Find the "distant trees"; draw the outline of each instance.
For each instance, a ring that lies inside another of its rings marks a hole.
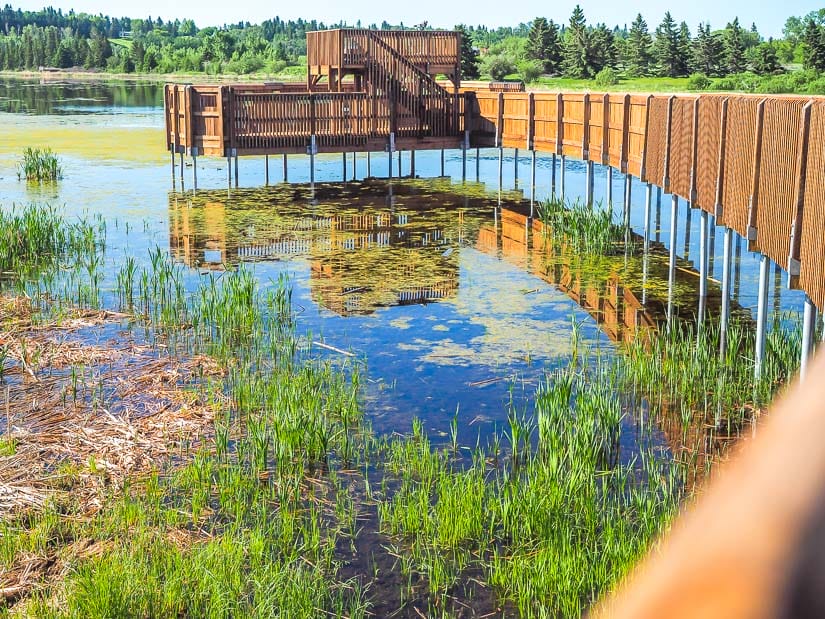
[[[461,71],[462,79],[472,80],[479,78],[479,69],[478,65],[479,55],[475,47],[471,36],[466,27],[462,24],[454,27],[461,35],[461,48],[460,53]]]

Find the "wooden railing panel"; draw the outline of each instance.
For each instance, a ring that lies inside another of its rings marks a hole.
[[[504,105],[503,120],[504,124],[502,136],[503,140],[502,144],[506,147],[519,148],[526,148],[528,135],[528,93],[512,93],[504,98]]]
[[[700,97],[699,102],[698,134],[697,149],[697,161],[695,173],[696,199],[694,205],[710,213],[715,213],[719,165],[721,126],[721,117],[723,97]]]
[[[607,163],[607,153],[606,142],[608,131],[609,119],[605,117],[609,112],[609,105],[607,95],[594,95],[589,96],[589,101],[590,109],[587,136],[587,142],[588,160],[599,164],[603,164]]]
[[[648,121],[646,133],[645,168],[646,173],[645,180],[660,186],[664,184],[666,169],[668,122],[668,97],[657,96],[650,99]]]
[[[558,135],[559,126],[558,121],[559,110],[557,102],[559,97],[554,93],[536,93],[534,97],[534,143],[536,150],[557,153],[559,148]]]
[[[807,153],[800,246],[801,262],[801,269],[798,283],[807,293],[820,310],[825,309],[825,146],[825,101],[819,100],[812,105],[810,122],[809,145]]]
[[[691,192],[692,159],[693,137],[694,97],[675,97],[673,101],[668,157],[669,167],[670,192],[675,194],[689,201],[692,199]]]
[[[646,141],[646,129],[648,109],[648,98],[644,96],[630,96],[627,142],[627,161],[628,173],[640,178],[644,178],[643,171],[645,161]]]
[[[608,148],[607,159],[608,164],[622,172],[626,172],[627,162],[627,151],[628,125],[626,115],[629,111],[629,97],[622,95],[609,95],[608,102],[608,131],[607,144]]]
[[[803,107],[809,100],[798,98],[774,98],[766,101],[763,124],[763,150],[759,180],[759,201],[756,212],[757,232],[756,246],[778,264],[787,266],[790,249],[790,234],[796,214],[795,192],[798,173],[799,131]]]
[[[576,93],[564,93],[562,97],[562,154],[578,158],[583,158],[585,128],[585,95]]]
[[[753,187],[753,171],[756,154],[756,126],[758,98],[740,97],[729,97],[726,129],[724,138],[726,143],[726,154],[724,162],[724,181],[722,193],[723,210],[719,222],[731,228],[741,235],[747,237],[749,222],[749,208]]]
[[[485,92],[481,91],[475,93],[474,97],[475,107],[473,118],[473,124],[471,128],[473,135],[473,139],[480,141],[485,145],[495,146],[496,127],[498,120],[498,94],[493,92]]]

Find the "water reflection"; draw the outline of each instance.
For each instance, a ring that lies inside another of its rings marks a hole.
[[[149,81],[76,81],[53,79],[35,80],[11,78],[0,79],[0,112],[39,115],[111,114],[123,110],[134,111],[136,107],[147,110],[162,108],[163,102],[163,84]]]
[[[408,427],[411,414],[422,416],[435,434],[446,432],[457,405],[461,409],[464,440],[470,442],[505,421],[507,404],[527,407],[538,380],[571,352],[570,320],[581,323],[585,342],[628,341],[656,327],[666,316],[668,281],[668,253],[662,245],[651,241],[645,260],[643,238],[630,234],[627,250],[611,256],[583,256],[529,215],[529,206],[517,192],[503,196],[500,209],[482,186],[451,185],[442,181],[417,180],[393,183],[391,195],[385,181],[371,180],[356,183],[316,185],[314,200],[306,186],[287,185],[265,188],[170,194],[170,249],[175,259],[204,273],[250,263],[262,280],[286,271],[294,277],[297,302],[309,305],[302,318],[305,329],[326,333],[335,347],[360,352],[369,361],[373,397],[367,400],[378,429],[396,430]],[[674,288],[674,310],[688,319],[695,314],[698,300],[698,276],[680,261]],[[710,286],[709,311],[720,305],[718,287]]]

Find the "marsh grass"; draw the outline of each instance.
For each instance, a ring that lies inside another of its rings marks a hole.
[[[34,181],[41,182],[53,182],[63,178],[63,171],[58,156],[49,148],[36,148],[28,147],[23,152],[22,159],[18,165],[18,178],[26,180],[30,182]]]
[[[562,200],[553,198],[538,205],[539,217],[552,235],[559,242],[563,242],[576,251],[588,254],[611,255],[624,251],[626,238],[625,228],[614,222],[611,209],[605,209],[597,205],[591,207],[580,202],[566,203]]]

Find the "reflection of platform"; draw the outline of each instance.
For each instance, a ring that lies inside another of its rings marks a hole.
[[[526,268],[564,293],[588,312],[613,341],[630,341],[640,332],[655,327],[657,318],[647,310],[629,285],[622,285],[618,274],[613,271],[584,275],[577,267],[581,259],[571,251],[558,248],[546,235],[543,222],[536,220],[531,221],[526,215],[504,208],[494,225],[485,225],[480,228],[476,248],[485,253],[500,255],[504,259]]]
[[[181,200],[173,196],[170,202],[170,247],[173,258],[193,268],[227,268],[243,262],[304,258],[310,263],[310,289],[314,300],[329,310],[342,315],[371,313],[380,307],[436,302],[453,296],[458,288],[458,258],[465,220],[465,209],[443,210],[442,196],[397,195],[389,208],[386,194],[375,195],[366,184],[358,202],[364,204],[357,210],[335,205],[323,206],[295,202],[274,208],[260,200],[218,203],[213,195],[204,195],[198,200]]]

